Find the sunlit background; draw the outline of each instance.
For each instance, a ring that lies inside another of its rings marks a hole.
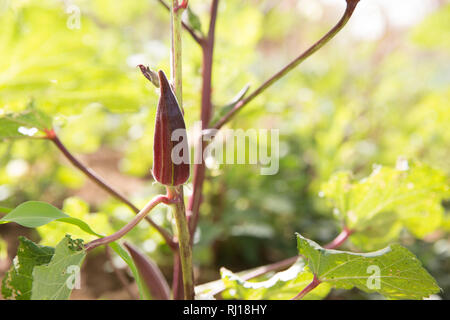
[[[274,262],[296,254],[295,231],[321,243],[326,243],[335,237],[340,228],[325,200],[320,197],[321,185],[339,170],[351,170],[358,179],[369,175],[374,165],[395,166],[399,158],[422,162],[450,175],[450,4],[443,0],[361,0],[349,24],[330,43],[251,103],[228,125],[233,128],[253,128],[280,129],[280,171],[274,176],[260,176],[258,167],[246,165],[209,166],[194,256],[198,284],[218,279],[220,266],[238,271]],[[154,118],[158,94],[136,67],[139,63],[169,72],[169,14],[156,0],[136,1],[97,0],[60,1],[54,0],[0,0],[0,114],[24,109],[32,101],[41,110],[54,116],[57,133],[70,150],[140,207],[163,189],[153,182],[151,174]],[[226,104],[248,83],[253,89],[322,36],[340,17],[345,7],[345,0],[227,0],[220,3],[213,71],[213,100],[216,111]],[[31,199],[50,202],[71,215],[86,220],[100,233],[108,234],[124,225],[134,215],[127,207],[113,200],[68,163],[49,142],[37,140],[14,140],[0,143],[0,206],[12,207]],[[396,241],[408,246],[421,260],[444,290],[437,298],[450,298],[450,219],[446,211],[431,231],[419,239],[404,230]],[[82,289],[74,291],[73,298],[130,298],[112,272],[111,261],[101,251],[89,256],[84,270]],[[54,245],[67,233],[88,240],[92,238],[73,227],[49,224],[34,231],[14,225],[0,225],[0,277],[7,269],[16,252],[18,235],[25,235],[43,244]],[[200,116],[201,50],[188,34],[183,34],[183,95],[187,126],[191,128]],[[126,237],[154,259],[170,280],[172,263],[171,252],[157,233],[143,222]],[[191,8],[200,17],[203,32],[207,31],[210,0],[189,0]],[[333,291],[329,299],[379,298],[356,291]],[[160,224],[170,228],[171,222],[165,208],[158,208],[151,216]],[[122,260],[112,257],[117,268],[125,268]],[[357,251],[362,249],[349,242],[345,248]],[[186,195],[192,191],[188,183]],[[449,202],[442,204],[449,210]]]

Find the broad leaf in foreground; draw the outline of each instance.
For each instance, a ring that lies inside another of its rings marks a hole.
[[[369,293],[377,292],[390,299],[422,299],[440,291],[435,279],[422,267],[421,262],[407,249],[397,244],[392,245],[378,251],[367,253],[357,253],[325,249],[316,243],[297,234],[297,238],[299,254],[305,257],[310,271],[317,276],[320,282],[330,283],[334,288],[350,289],[354,287]]]
[[[86,253],[82,246],[81,242],[72,239],[67,235],[55,248],[55,252],[49,264],[35,267],[33,271],[33,279],[31,300],[64,300],[69,299],[72,290],[77,287],[80,275],[80,271],[81,265],[86,255]]]
[[[338,219],[352,231],[351,241],[361,248],[368,250],[382,248],[397,237],[402,229],[406,228],[416,237],[421,238],[441,227],[444,214],[444,210],[441,204],[442,200],[449,196],[449,189],[447,177],[439,171],[419,163],[409,163],[405,160],[399,160],[396,168],[376,166],[372,174],[368,177],[359,181],[354,181],[349,172],[341,172],[334,175],[327,183],[323,185],[321,195],[327,198],[334,209],[335,217]]]
[[[313,280],[313,274],[307,270],[304,269],[305,263],[303,259],[299,258],[299,260],[287,270],[274,274],[270,279],[258,282],[252,281],[245,281],[239,276],[224,268],[221,269],[221,277],[227,289],[223,296],[227,298],[249,300],[284,300],[292,298],[306,287]],[[325,298],[329,292],[332,286],[327,283],[322,283],[317,287],[306,295],[304,299],[309,300],[317,300]]]
[[[14,222],[29,228],[34,228],[42,226],[56,220],[57,221],[63,222],[75,225],[87,233],[97,236],[102,236],[90,229],[90,226],[83,221],[79,219],[71,217],[55,207],[45,202],[33,201],[29,201],[19,205],[0,220],[0,224],[5,223]]]
[[[110,234],[114,232],[113,228],[111,226],[108,215],[103,212],[91,212],[89,204],[77,197],[69,197],[64,200],[61,210],[64,213],[70,216],[70,218],[61,218],[39,227],[36,229],[41,238],[40,244],[55,246],[66,234],[70,234],[74,238],[84,239],[85,243],[96,239],[102,235]],[[95,232],[89,227],[90,226],[95,226]]]
[[[45,202],[31,201],[22,204],[12,210],[0,220],[0,224],[4,223],[15,222],[23,226],[34,228],[45,226],[50,226],[51,222],[63,222],[69,224],[75,225],[88,234],[99,237],[103,236],[92,230],[92,228],[87,223],[80,219],[68,215],[57,208]],[[142,281],[139,275],[132,259],[126,251],[118,244],[114,242],[109,244],[112,249],[126,262],[133,274],[137,282],[142,299],[147,298]],[[46,229],[39,232],[46,232],[49,234],[55,234]]]
[[[28,300],[31,298],[32,282],[32,273],[35,266],[49,263],[54,253],[54,248],[45,246],[38,245],[23,237],[19,237],[19,245],[17,255],[10,269],[6,274],[2,282],[2,294],[5,299],[13,298],[17,300]]]

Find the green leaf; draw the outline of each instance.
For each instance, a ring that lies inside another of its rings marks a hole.
[[[73,240],[68,235],[55,247],[55,252],[51,260],[48,264],[35,267],[33,271],[33,279],[31,300],[65,300],[69,299],[72,290],[76,285],[77,280],[82,263],[86,255],[86,253],[79,241]]]
[[[1,219],[0,218],[0,223],[15,222],[23,226],[31,228],[35,228],[48,223],[55,220],[63,218],[68,218],[70,217],[55,207],[47,203],[36,201],[29,201],[21,204]]]
[[[29,201],[24,203],[23,203],[14,209],[1,219],[0,220],[0,224],[10,222],[14,222],[26,227],[35,228],[49,223],[56,220],[57,221],[72,224],[77,226],[82,230],[89,234],[101,237],[102,236],[92,230],[88,224],[79,219],[71,217],[48,203],[36,201]]]
[[[442,200],[449,196],[449,188],[446,176],[439,171],[418,163],[409,164],[406,160],[400,160],[396,168],[376,166],[372,174],[368,177],[359,181],[354,181],[350,173],[342,172],[335,174],[327,183],[323,185],[321,194],[329,200],[336,218],[354,232],[350,239],[358,246],[365,249],[374,249],[383,247],[396,238],[404,226],[415,236],[421,238],[439,228],[443,220],[444,211],[441,205]]]
[[[243,300],[284,300],[293,298],[309,284],[313,278],[313,274],[304,268],[305,264],[304,260],[300,258],[297,262],[288,269],[284,271],[276,273],[270,278],[264,281],[245,281],[239,276],[224,268],[221,269],[221,278],[228,290],[222,294],[225,298],[229,298]],[[329,292],[332,286],[327,283],[322,283],[304,297],[308,300],[317,300],[325,298]]]
[[[212,123],[216,123],[218,121],[230,111],[234,108],[239,101],[244,98],[248,91],[250,87],[250,84],[246,84],[232,99],[229,103],[224,106],[220,107],[216,113],[215,114]]]
[[[312,273],[316,275],[320,281],[329,283],[336,288],[349,289],[355,287],[368,293],[377,292],[390,299],[422,299],[440,291],[435,279],[422,267],[421,262],[407,249],[397,244],[392,245],[378,251],[367,253],[357,253],[325,249],[316,243],[297,234],[298,252],[306,258],[307,264]]]
[[[34,228],[42,226],[54,221],[62,222],[74,225],[78,227],[86,233],[100,237],[103,236],[93,231],[89,225],[80,219],[72,217],[64,213],[57,208],[47,203],[35,201],[29,201],[20,205],[0,220],[0,224],[3,223],[14,222],[27,227]],[[138,285],[141,298],[145,299],[149,299],[148,292],[147,294],[133,261],[126,250],[122,248],[119,244],[113,242],[109,244],[112,249],[126,262],[133,274]]]
[[[31,103],[25,111],[20,113],[9,113],[1,117],[0,118],[0,140],[22,138],[30,138],[40,136],[45,136],[42,134],[45,129],[52,129],[52,118],[44,113],[36,109],[32,103]],[[41,133],[40,135],[36,134]]]
[[[142,280],[136,267],[133,260],[126,250],[119,244],[115,242],[113,242],[108,245],[124,260],[122,261],[126,262],[130,269],[133,275],[138,286],[139,291],[140,295],[140,298],[144,300],[150,300],[150,295],[144,284],[143,280]]]
[[[155,300],[170,300],[171,295],[169,286],[164,276],[159,268],[154,261],[150,259],[147,255],[143,254],[139,249],[130,244],[125,242],[124,245],[130,254],[137,269],[141,279],[145,285],[145,292],[150,294],[151,298]]]
[[[32,273],[35,266],[37,266],[49,263],[54,253],[54,248],[45,246],[38,245],[29,240],[24,237],[19,237],[19,245],[17,255],[10,269],[6,274],[2,282],[2,294],[5,299],[13,298],[17,300],[29,300],[31,297],[32,281]]]
[[[1,207],[0,205],[0,214],[5,214],[11,212],[13,209],[5,207]]]
[[[200,33],[202,33],[202,29],[201,22],[199,18],[192,10],[188,5],[187,9],[188,23],[191,28],[196,31]]]
[[[87,233],[95,236],[102,237],[104,237],[103,236],[95,232],[88,224],[81,220],[76,218],[70,217],[66,217],[68,218],[63,218],[57,219],[57,221],[62,222],[63,222],[77,226],[82,230]]]

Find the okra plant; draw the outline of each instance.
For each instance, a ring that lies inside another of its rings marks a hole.
[[[375,166],[372,174],[361,180],[355,180],[351,172],[336,172],[321,187],[320,197],[325,198],[342,230],[332,242],[322,245],[303,236],[308,230],[296,230],[297,254],[285,260],[234,274],[225,267],[220,270],[221,280],[198,284],[193,256],[208,168],[203,153],[190,153],[190,145],[196,143],[204,149],[213,144],[217,133],[266,90],[289,73],[296,73],[296,67],[333,39],[352,17],[360,0],[345,0],[346,8],[338,23],[315,43],[254,90],[245,87],[232,102],[220,109],[213,108],[212,72],[216,22],[221,1],[211,0],[208,32],[203,34],[199,20],[186,0],[159,1],[170,15],[171,33],[170,70],[153,70],[144,64],[135,69],[148,80],[146,84],[159,92],[154,129],[152,178],[167,191],[150,199],[142,208],[138,207],[100,176],[72,154],[61,141],[54,119],[32,102],[23,112],[12,113],[6,112],[0,118],[0,137],[5,144],[16,138],[42,139],[48,141],[49,153],[52,144],[77,169],[101,188],[136,214],[126,225],[108,234],[96,231],[99,225],[70,215],[48,203],[40,201],[27,201],[14,208],[0,207],[2,216],[0,223],[15,223],[28,228],[38,228],[51,223],[75,225],[79,230],[96,238],[91,241],[83,241],[68,234],[54,247],[37,244],[24,237],[20,237],[16,258],[2,281],[2,296],[7,299],[69,299],[72,292],[79,285],[77,276],[87,255],[99,250],[113,250],[126,264],[138,286],[140,299],[212,299],[218,297],[232,299],[325,299],[332,289],[356,289],[370,293],[378,293],[389,299],[423,299],[440,292],[439,285],[410,250],[396,243],[402,231],[406,229],[415,237],[422,238],[437,228],[438,222],[445,213],[441,203],[450,196],[447,176],[439,171],[419,162],[400,159],[391,167]],[[188,143],[188,134],[184,117],[182,84],[191,80],[182,77],[182,41],[183,37],[191,37],[200,47],[202,53],[200,107],[201,135]],[[171,286],[157,264],[134,244],[122,238],[139,225],[144,224],[143,219],[163,238],[173,256],[173,275]],[[169,206],[173,219],[172,230],[162,226],[150,216],[156,206]],[[343,251],[338,249],[349,240],[357,250]],[[192,190],[185,196],[185,183],[192,182]]]

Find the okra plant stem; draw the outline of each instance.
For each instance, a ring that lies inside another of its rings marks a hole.
[[[167,187],[168,192],[168,196],[172,204],[171,205],[176,225],[177,230],[179,253],[181,264],[181,271],[183,280],[184,298],[187,300],[194,300],[194,284],[193,275],[192,254],[192,250],[188,225],[186,215],[182,186],[177,186],[175,187]]]
[[[184,297],[187,300],[194,300],[194,282],[193,271],[192,250],[190,238],[189,227],[186,216],[186,212],[183,193],[183,185],[172,187],[167,187],[168,195],[172,202],[173,214],[175,219],[177,231],[179,254],[181,262],[181,268],[183,281]],[[181,110],[183,110],[182,103],[182,41],[181,36],[182,30],[181,15],[184,9],[179,7],[179,0],[172,0],[171,11],[171,76],[176,97]]]

